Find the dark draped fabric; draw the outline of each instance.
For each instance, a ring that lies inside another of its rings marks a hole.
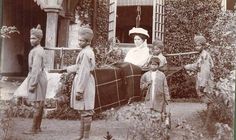
[[[96,85],[95,109],[96,112],[98,112],[125,104],[129,102],[129,103],[133,101],[137,101],[141,99],[140,96],[141,95],[140,88],[140,80],[142,72],[141,68],[135,65],[128,63],[118,63],[114,65],[113,64],[113,68],[106,68],[96,69],[92,72],[94,76]]]

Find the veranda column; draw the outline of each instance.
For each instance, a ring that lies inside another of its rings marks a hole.
[[[52,48],[56,47],[57,40],[57,36],[58,20],[59,12],[61,9],[61,5],[63,1],[64,0],[47,0],[43,1],[45,2],[44,8],[43,8],[46,13],[47,11],[47,15],[46,32],[45,43],[45,47]],[[48,51],[50,50],[46,51],[47,62],[46,65],[46,69],[53,69],[54,67],[54,51]]]
[[[67,16],[65,17],[64,18],[60,20],[60,24],[58,38],[58,46],[61,47],[68,47],[69,31],[70,19],[71,18]]]
[[[63,9],[61,10],[63,11],[60,11],[59,15],[61,15],[62,19],[61,17],[59,23],[58,40],[58,46],[61,47],[68,47],[69,35],[69,27],[71,23],[75,22],[75,14],[74,16],[75,12],[76,6],[77,5],[79,0],[64,0],[62,4]]]
[[[57,32],[58,20],[58,14],[57,12],[49,11],[44,10],[47,12],[47,16],[46,31],[45,43],[45,47],[52,48],[56,47]],[[50,50],[46,51],[46,55],[47,59],[46,68],[49,69],[53,69],[54,63],[54,51],[48,51]]]

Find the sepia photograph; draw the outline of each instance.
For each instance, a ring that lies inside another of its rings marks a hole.
[[[1,31],[0,42],[0,140],[234,140],[236,61],[236,0],[231,0],[0,0],[0,27]]]

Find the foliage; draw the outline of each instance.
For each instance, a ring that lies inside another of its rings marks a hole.
[[[13,113],[12,110],[12,104],[8,101],[2,101],[1,99],[0,104],[0,129],[2,130],[3,134],[3,136],[1,138],[4,140],[10,140],[11,138],[11,136],[13,124],[14,123],[12,117],[13,116],[12,113]]]
[[[218,19],[217,17],[217,21],[213,27],[210,32],[212,39],[211,46],[210,44],[209,51],[211,54],[215,65],[214,69],[215,81],[219,81],[220,78],[224,78],[228,76],[232,70],[236,68],[236,60],[235,56],[236,52],[236,47],[235,49],[236,44],[235,39],[236,41],[236,21],[235,23],[236,17],[236,13],[235,13],[228,11],[226,12],[222,12],[220,13]]]
[[[67,51],[63,50],[65,51],[55,51],[55,58],[54,62],[55,60],[55,65],[58,66],[59,69],[61,65],[63,62],[63,66],[68,66],[74,64],[75,64],[76,59],[79,52],[80,51]]]
[[[234,106],[235,102],[235,71],[232,71],[230,76],[229,76],[226,78],[222,79],[222,78],[216,83],[216,87],[214,89],[213,93],[208,95],[211,99],[213,102],[213,113],[211,117],[215,119],[218,122],[227,124],[231,127],[233,127]]]
[[[169,130],[166,125],[165,122],[161,121],[161,114],[155,111],[149,109],[145,107],[145,105],[146,104],[138,102],[140,103],[133,103],[128,106],[123,107],[109,110],[105,111],[100,114],[103,118],[112,119],[123,122],[128,122],[126,123],[130,125],[128,127],[127,138],[125,139],[134,140],[150,140],[163,139],[167,139],[169,135]]]
[[[94,50],[95,50],[96,63],[97,67],[102,67],[106,66],[111,65],[117,62],[123,62],[124,57],[124,53],[123,50],[117,47],[120,44],[118,44],[114,42],[113,43],[113,38],[112,38],[107,42],[106,41],[105,45],[101,45],[97,46]]]
[[[83,25],[89,24],[93,29],[94,31],[94,38],[92,44],[92,45],[96,49],[94,49],[96,57],[96,61],[97,67],[101,67],[103,65],[110,64],[120,60],[119,56],[114,56],[114,53],[120,55],[121,51],[122,50],[115,50],[110,46],[114,47],[115,45],[112,40],[108,40],[108,26],[109,20],[108,22],[109,10],[109,1],[107,0],[99,1],[85,0],[81,0],[77,7],[77,10],[79,15],[79,19]]]
[[[13,111],[12,104],[10,102],[6,101],[4,101],[0,100],[0,128],[3,132],[3,136],[1,138],[4,140],[5,140],[11,139],[11,130],[13,123],[12,117],[13,115],[12,109]],[[18,34],[20,33],[15,26],[11,26],[7,27],[8,26],[2,26],[1,29],[1,37],[4,38],[10,38],[10,35],[14,33],[18,33]]]
[[[90,25],[90,27],[92,22],[91,19],[92,21],[92,16],[94,11],[93,4],[93,0],[80,0],[77,5],[76,10],[76,11],[79,16],[79,20],[80,20],[82,25]]]
[[[217,82],[222,78],[225,78],[230,75],[230,72],[236,68],[236,60],[235,56],[236,52],[236,48],[229,46],[211,46],[213,47],[209,48],[209,51],[212,56],[213,61],[214,63],[214,67],[213,71],[214,75],[214,81]]]
[[[20,34],[20,33],[15,26],[11,26],[7,27],[8,26],[2,26],[1,31],[1,37],[4,38],[10,38],[10,35],[14,33],[16,33]]]
[[[106,46],[108,39],[108,26],[109,20],[108,22],[109,16],[109,6],[108,0],[104,0],[100,1],[95,1],[96,3],[96,9],[94,17],[96,17],[94,22],[95,22],[93,26],[94,26],[94,30],[96,27],[95,33],[95,37],[93,42],[93,46],[97,47],[102,46]]]
[[[178,120],[176,126],[175,125],[176,130],[180,136],[181,134],[183,138],[183,140],[199,140],[203,138],[203,134],[202,134],[197,131],[188,123],[187,122],[186,120]]]
[[[218,0],[214,0],[210,1],[206,0],[182,0],[178,1],[174,0],[167,0],[166,2],[165,13],[166,14],[165,19],[165,51],[168,53],[176,53],[185,51],[193,51],[194,49],[194,44],[193,39],[195,34],[199,34],[199,33],[203,34],[209,41],[210,37],[209,32],[212,27],[214,24],[220,9],[220,6]]]
[[[188,74],[185,70],[181,70],[170,77],[167,77],[168,87],[169,85],[169,91],[171,95],[171,99],[186,98],[190,99],[191,98],[197,98],[196,89],[194,85],[196,84],[195,76],[194,78],[193,76]]]
[[[233,132],[232,128],[230,128],[227,124],[217,123],[215,125],[217,129],[216,136],[212,139],[215,140],[231,140],[233,137]]]
[[[111,138],[113,138],[113,137],[110,133],[108,130],[106,136],[103,137],[107,140],[116,140]]]
[[[235,46],[236,44],[236,13],[231,11],[223,11],[219,13],[218,17],[216,22],[210,31],[210,35],[212,39],[211,40],[211,44],[217,46]]]
[[[210,31],[212,28],[215,22],[220,9],[219,4],[217,0],[210,1],[204,0],[182,0],[178,1],[174,0],[167,0],[165,8],[165,38],[164,42],[165,46],[165,53],[176,53],[183,52],[194,51],[194,44],[193,39],[195,34],[202,34],[209,40],[211,39],[210,35]],[[194,78],[186,74],[183,70],[182,73],[179,73],[172,76],[172,80],[168,82],[171,87],[171,92],[172,98],[182,98],[197,97],[196,94],[195,87],[188,84],[194,85]],[[193,63],[197,59],[197,55],[187,55],[183,56],[169,57],[167,59],[169,65],[176,66],[181,66],[189,63]]]
[[[229,12],[220,12],[220,6],[218,0],[209,1],[205,0],[183,0],[179,1],[169,0],[166,3],[165,30],[165,53],[173,53],[190,51],[194,51],[194,44],[193,39],[195,34],[201,34],[205,36],[208,42],[208,49],[213,59],[215,66],[213,72],[215,77],[215,83],[221,78],[227,77],[230,71],[232,71],[235,67],[236,62],[235,57],[236,51],[234,47],[236,38],[235,28],[235,13]],[[189,86],[191,82],[194,86],[194,78],[193,78],[196,74],[192,73],[188,75],[184,72],[173,76],[172,78],[175,79],[168,83],[176,89],[171,92],[174,98],[185,97],[181,95],[187,95],[188,98],[191,91],[192,95],[189,97],[196,97],[196,93],[193,86]],[[184,65],[189,63],[193,63],[196,59],[198,55],[187,55],[180,57],[168,57],[167,60],[170,65]]]
[[[94,31],[95,36],[94,37],[93,42],[93,46],[97,46],[95,47],[101,46],[105,46],[107,42],[108,34],[108,17],[109,13],[108,4],[109,6],[108,0],[99,1],[87,0],[80,0],[77,6],[77,10],[76,10],[79,16],[79,19],[82,25],[89,25]]]
[[[236,52],[235,43],[236,37],[236,33],[235,28],[236,30],[235,22],[236,16],[235,12],[225,11],[227,12],[221,12],[218,17],[217,21],[213,27],[210,32],[212,39],[211,45],[209,47],[209,51],[211,54],[215,65],[213,70],[215,81],[215,87],[213,93],[209,96],[213,101],[213,113],[211,117],[216,121],[227,125],[232,128],[233,126],[233,122],[235,98],[235,71],[236,61],[235,56]]]

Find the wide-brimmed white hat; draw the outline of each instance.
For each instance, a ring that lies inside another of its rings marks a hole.
[[[149,37],[148,31],[142,28],[138,28],[134,27],[130,30],[129,31],[129,35],[132,36],[136,34],[140,34],[146,36],[148,39]]]

